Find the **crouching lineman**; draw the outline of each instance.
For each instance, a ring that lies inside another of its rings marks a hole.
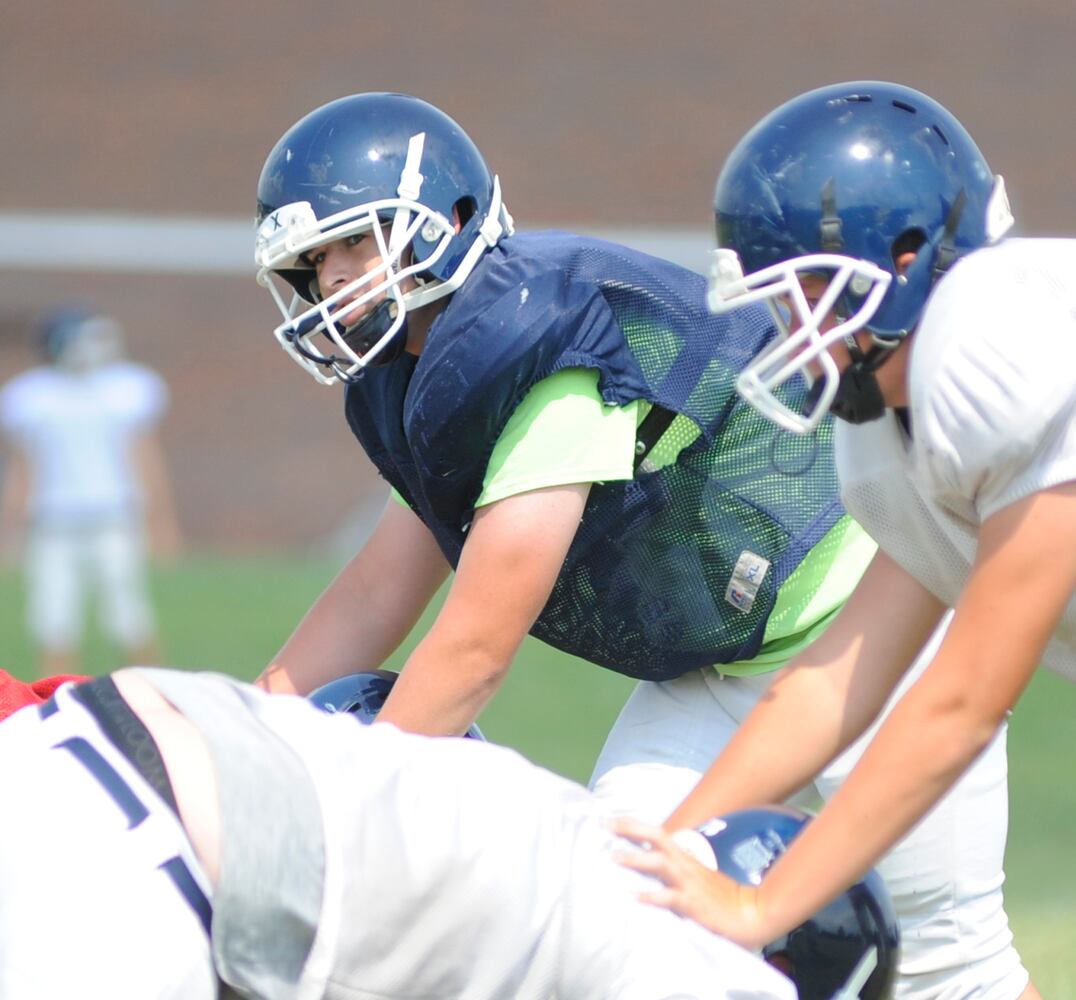
[[[219,675],[140,668],[59,689],[49,701],[24,708],[0,723],[0,767],[5,775],[5,814],[0,829],[0,996],[21,998],[212,998],[230,990],[255,998],[373,997],[534,998],[796,998],[794,984],[760,957],[636,897],[646,879],[615,864],[612,838],[590,793],[527,762],[514,752],[479,741],[407,735],[388,725],[360,726],[346,714],[328,715],[300,697],[273,696]]]

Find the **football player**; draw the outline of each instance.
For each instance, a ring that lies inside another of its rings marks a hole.
[[[173,556],[180,542],[166,462],[158,428],[168,403],[167,386],[157,373],[124,357],[122,330],[114,320],[80,304],[52,310],[41,322],[40,347],[47,362],[20,373],[0,387],[0,429],[9,454],[0,501],[0,546],[8,556],[24,547],[27,628],[37,648],[40,676],[78,671],[87,604],[95,603],[101,627],[124,663],[158,661],[155,617],[149,592],[148,556]]]
[[[303,698],[274,696],[221,675],[138,667],[78,685],[63,684],[47,702],[22,709],[0,724],[0,766],[4,775],[4,819],[0,826],[0,996],[32,1000],[78,997],[114,1000],[201,1000],[222,994],[262,999],[447,997],[476,1000],[667,998],[796,1000],[794,983],[757,955],[636,898],[645,880],[616,864],[604,810],[585,789],[532,765],[512,751],[475,739],[433,739],[403,733],[390,725],[362,726],[345,710],[332,716]],[[889,927],[867,930],[857,946],[872,964],[889,953]]]
[[[1039,663],[1076,678],[1076,384],[1071,367],[1076,339],[1076,241],[1005,237],[1012,220],[1004,188],[961,123],[936,101],[907,87],[878,81],[834,85],[799,96],[768,115],[735,147],[716,182],[717,241],[709,300],[719,314],[745,303],[768,303],[787,335],[745,368],[739,390],[762,412],[790,431],[810,432],[830,410],[837,415],[836,458],[846,507],[880,543],[880,550],[831,630],[790,664],[695,791],[668,821],[671,828],[752,801],[777,800],[802,784],[869,725],[897,685],[909,686],[842,788],[757,890],[744,890],[687,864],[664,872],[671,887],[661,901],[749,944],[770,938],[856,878],[973,773]],[[980,954],[959,947],[957,927],[932,947],[936,962],[970,963],[947,996],[1038,997],[1013,957],[975,964]],[[950,607],[956,611],[931,665],[910,686],[905,673],[917,647]],[[804,409],[785,406],[779,387],[799,372],[814,379],[815,393]],[[648,870],[682,860],[660,849],[639,862]],[[982,896],[969,915],[998,889],[985,880],[965,888]],[[962,818],[1003,827],[1005,811]]]
[[[736,396],[735,383],[748,360],[775,343],[775,319],[758,303],[715,317],[708,312],[702,277],[624,247],[560,232],[513,233],[498,181],[460,125],[424,101],[397,94],[361,94],[320,106],[287,130],[270,153],[258,182],[258,275],[282,311],[275,337],[294,360],[320,383],[344,383],[346,418],[364,450],[396,492],[367,543],[319,599],[260,680],[269,690],[305,693],[341,674],[377,668],[406,636],[441,583],[454,571],[442,610],[403,668],[381,716],[405,729],[430,734],[462,734],[492,697],[527,633],[593,663],[641,679],[594,768],[593,787],[614,809],[661,821],[693,786],[767,687],[770,673],[827,628],[874,553],[874,546],[838,505],[828,417],[811,438],[784,435]],[[984,758],[982,781],[959,792],[894,863],[917,874],[897,886],[897,910],[915,930],[905,972],[918,973],[916,941],[947,934],[954,921],[947,899],[963,914],[963,881],[979,878],[979,862],[999,881],[1005,826],[990,823],[968,857],[951,858],[952,827],[971,810],[1003,814],[1006,800],[1003,736]],[[1006,919],[996,890],[963,931],[991,959],[1008,948]],[[793,378],[774,392],[789,410],[809,405],[804,380]],[[817,782],[829,794],[857,753],[855,749]]]

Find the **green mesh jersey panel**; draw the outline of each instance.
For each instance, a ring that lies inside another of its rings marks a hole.
[[[750,660],[759,652],[779,587],[841,516],[832,457],[832,426],[826,421],[814,436],[798,437],[779,430],[740,399],[735,391],[735,377],[758,348],[754,340],[704,344],[700,338],[714,336],[716,328],[701,329],[697,313],[673,309],[651,288],[642,289],[614,281],[601,287],[652,392],[650,402],[680,413],[650,456],[653,465],[674,454],[675,461],[629,480],[596,484],[563,570],[532,633],[552,644],[632,676],[662,679],[702,665]],[[766,566],[763,576],[746,589],[739,571],[745,560]]]
[[[526,491],[568,484],[632,478],[636,429],[652,408],[641,400],[622,406],[604,406],[597,390],[597,371],[584,369],[564,369],[536,384],[518,406],[494,448],[485,476],[479,507]],[[876,545],[847,514],[809,552],[779,589],[758,654],[750,660],[722,665],[722,673],[742,675],[771,671],[781,666],[824,631],[853,589],[876,551]],[[685,417],[677,416],[647,456],[652,466],[659,468],[674,462],[679,452],[699,438],[698,427]]]

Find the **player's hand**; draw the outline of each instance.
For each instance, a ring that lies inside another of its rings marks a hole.
[[[613,832],[639,846],[640,850],[627,849],[617,852],[615,859],[624,866],[657,879],[663,886],[640,893],[639,897],[643,902],[666,908],[748,948],[758,949],[773,936],[766,934],[757,892],[753,887],[743,885],[703,865],[680,846],[671,834],[660,827],[623,817],[612,821]]]

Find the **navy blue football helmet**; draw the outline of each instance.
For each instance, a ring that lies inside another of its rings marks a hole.
[[[396,672],[381,669],[345,675],[323,685],[309,694],[308,699],[327,713],[352,713],[363,724],[371,724],[380,712],[398,676]],[[464,735],[469,738],[481,740],[485,739],[478,726],[474,723]]]
[[[851,334],[866,328],[874,341],[866,371],[873,371],[917,324],[933,284],[959,257],[999,239],[1013,223],[1002,179],[994,176],[973,140],[956,118],[936,101],[908,87],[882,82],[855,82],[827,86],[796,97],[764,118],[735,147],[718,178],[714,198],[717,244],[711,270],[709,305],[717,313],[760,299],[768,303],[785,335],[747,368],[737,384],[741,394],[775,422],[798,433],[813,429],[834,401],[840,376],[825,347],[843,339],[857,358]],[[797,374],[805,374],[812,359],[824,370],[809,414],[793,412],[778,400],[773,389]],[[798,278],[805,273],[826,278],[829,284],[816,302],[807,301]],[[915,261],[900,275],[895,260],[909,250]],[[832,313],[838,320],[830,329],[820,329]]]
[[[482,255],[513,230],[498,184],[477,148],[455,121],[427,102],[402,94],[366,93],[338,99],[312,111],[285,132],[266,159],[258,185],[256,250],[259,283],[270,290],[285,319],[274,333],[287,352],[320,382],[355,381],[367,365],[389,363],[401,354],[406,341],[406,313],[458,290]],[[308,253],[325,243],[364,236],[375,238],[381,265],[322,298]],[[344,321],[358,312],[362,317],[350,326]]]
[[[899,929],[893,905],[881,879],[874,870],[813,917],[763,948],[763,957],[794,981],[800,1000],[881,1000],[888,997],[896,975],[899,947]],[[772,865],[811,818],[807,812],[787,807],[769,807],[741,811],[716,819],[699,829],[711,847],[719,870],[743,884],[758,885]]]

